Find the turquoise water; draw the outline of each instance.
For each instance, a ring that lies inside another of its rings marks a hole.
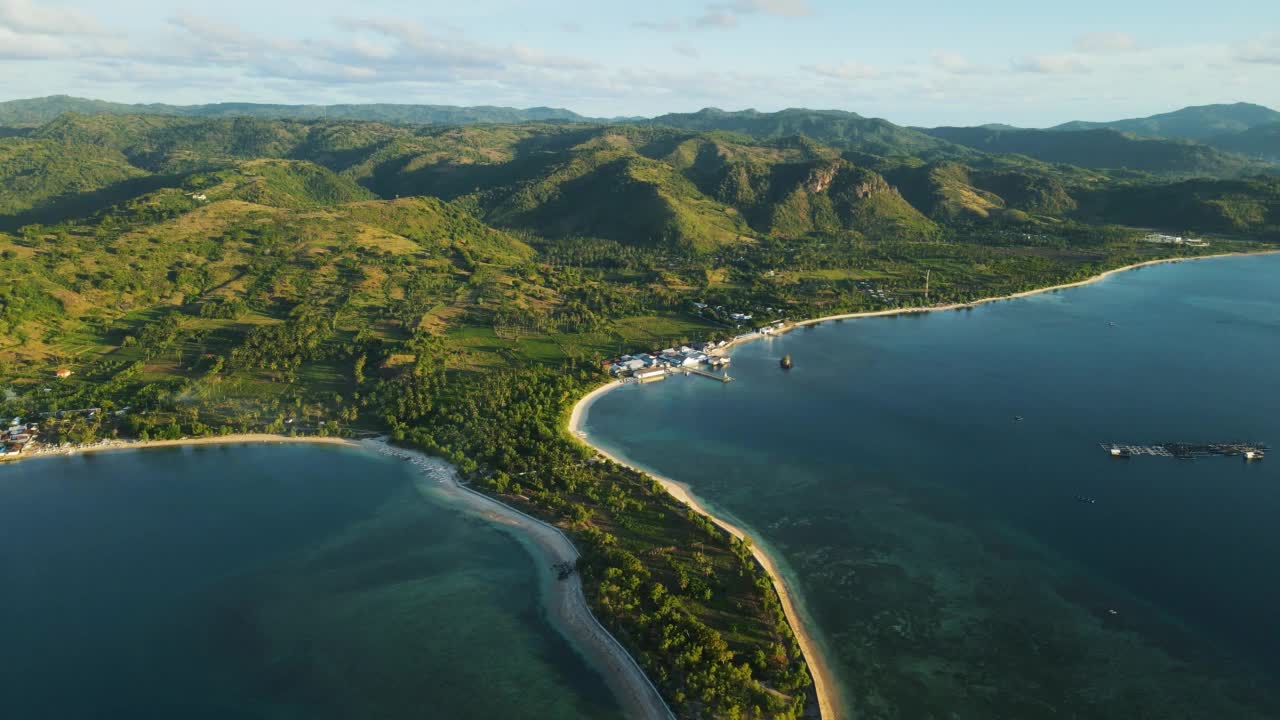
[[[0,717],[49,720],[416,718],[614,718],[619,709],[601,680],[551,627],[540,606],[539,583],[544,569],[510,536],[417,490],[408,464],[376,455],[332,447],[247,445],[135,451],[38,460],[0,468]]]
[[[687,485],[711,506],[745,525],[778,556],[836,670],[847,711],[860,718],[1277,718],[1280,710],[1280,381],[1280,256],[1213,260],[1145,268],[1089,286],[953,312],[827,323],[735,349],[731,385],[690,377],[608,393],[590,408],[584,425],[594,442]],[[1207,442],[1240,439],[1268,441],[1279,448],[1269,460],[1109,458],[1098,442]],[[783,354],[794,356],[794,370],[778,369]]]

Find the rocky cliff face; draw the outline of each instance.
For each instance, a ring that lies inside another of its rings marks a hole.
[[[835,161],[822,164],[812,169],[802,186],[809,192],[816,194],[825,192],[831,185],[838,173],[850,166],[846,161]]]

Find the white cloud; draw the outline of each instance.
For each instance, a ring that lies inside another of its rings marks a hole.
[[[26,59],[39,60],[69,57],[75,54],[73,49],[67,42],[60,38],[16,32],[6,27],[0,26],[0,58],[11,59]]]
[[[1076,37],[1073,42],[1073,47],[1077,52],[1101,54],[1131,52],[1138,49],[1138,42],[1132,35],[1116,32],[1094,32],[1084,34]]]
[[[44,35],[78,35],[97,34],[103,31],[97,20],[79,11],[62,7],[36,6],[29,0],[0,0],[0,25],[18,33],[34,33]]]
[[[1234,57],[1243,62],[1253,64],[1280,65],[1280,33],[1272,33],[1250,39],[1237,49]]]
[[[808,65],[801,68],[805,70],[824,77],[842,80],[864,80],[878,78],[882,74],[880,69],[874,66],[856,62],[847,62],[835,65],[827,64]]]
[[[697,18],[693,23],[700,28],[731,28],[736,27],[739,23],[739,19],[738,15],[731,12],[717,11],[711,11]]]
[[[700,57],[700,53],[698,49],[690,44],[677,42],[672,45],[672,49],[679,54],[691,58],[696,58]]]
[[[1013,60],[1011,64],[1014,69],[1021,72],[1056,75],[1085,73],[1090,72],[1090,67],[1077,56],[1065,54],[1061,55],[1043,55],[1027,56]]]
[[[718,6],[736,14],[748,14],[759,13],[783,17],[799,17],[811,15],[812,10],[807,0],[737,0],[733,3]]]
[[[683,25],[679,20],[671,19],[657,21],[634,21],[630,24],[633,28],[660,32],[676,32],[682,29]]]
[[[937,69],[950,74],[985,74],[993,71],[991,67],[971,62],[965,55],[948,51],[936,51],[931,54],[930,59],[932,66]]]
[[[796,18],[812,15],[813,11],[807,0],[734,0],[730,2],[717,2],[706,5],[701,15],[683,20],[671,18],[654,21],[633,21],[632,26],[636,28],[664,32],[676,32],[685,28],[700,29],[728,29],[740,26],[742,16],[759,15],[787,18]]]

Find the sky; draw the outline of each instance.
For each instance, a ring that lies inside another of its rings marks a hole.
[[[997,122],[1037,128],[1075,119],[1102,120],[1149,115],[1191,105],[1244,101],[1280,107],[1280,2],[1249,0],[1196,1],[1088,0],[1060,3],[995,0],[893,2],[885,0],[650,0],[646,2],[493,0],[218,0],[199,3],[182,0],[0,0],[0,100],[66,94],[123,102],[201,103],[230,101],[321,104],[374,102],[563,107],[594,117],[652,115],[711,107],[768,111],[796,107],[848,110],[908,125],[968,125]]]

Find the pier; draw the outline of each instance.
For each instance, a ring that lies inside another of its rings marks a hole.
[[[1174,442],[1147,445],[1137,444],[1100,443],[1101,447],[1114,457],[1150,456],[1183,459],[1192,459],[1217,456],[1238,456],[1250,460],[1259,460],[1263,458],[1267,449],[1266,444],[1251,442],[1193,443]]]
[[[681,371],[698,375],[726,383],[732,382],[734,379],[727,374],[720,375],[701,369],[693,367],[683,367],[675,370],[677,372]]]

